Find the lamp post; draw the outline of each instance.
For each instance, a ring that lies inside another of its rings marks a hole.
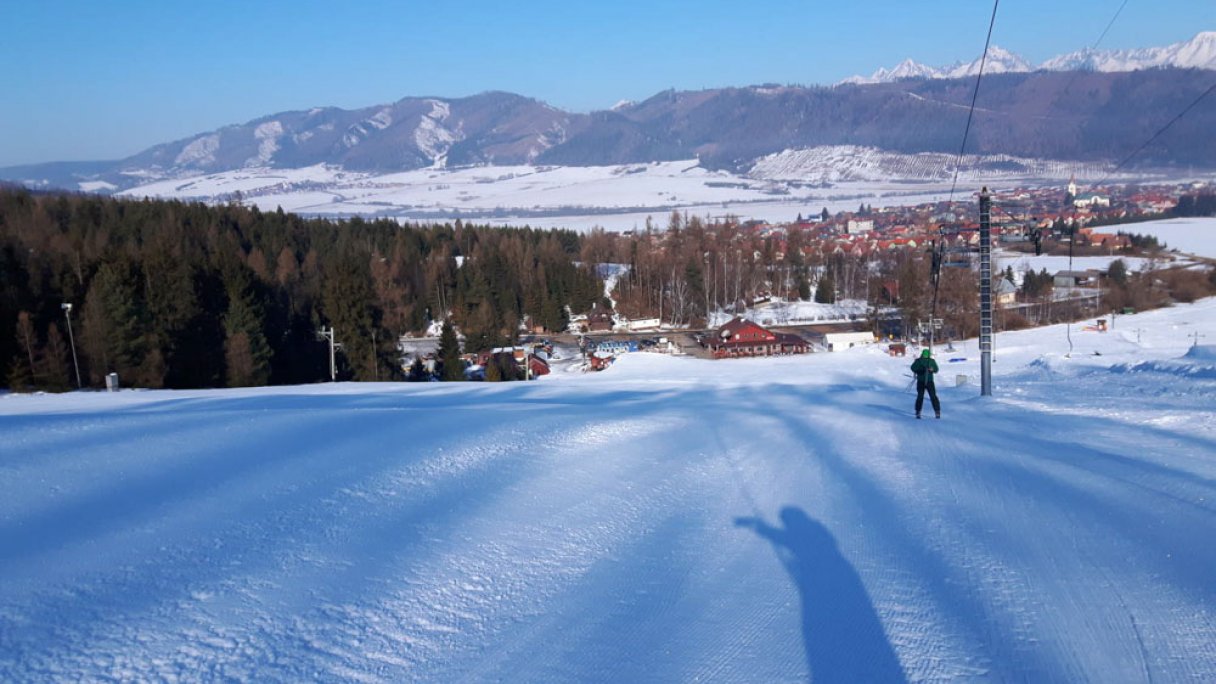
[[[322,327],[317,333],[318,339],[327,340],[329,344],[329,353],[331,382],[336,382],[336,376],[335,349],[336,345],[334,337],[334,329],[331,327]]]
[[[82,385],[81,380],[76,352],[74,344],[74,337],[72,329],[70,314],[73,305],[70,303],[62,303],[60,308],[64,311],[69,333],[70,344],[72,351],[73,362],[78,389],[82,389]]]

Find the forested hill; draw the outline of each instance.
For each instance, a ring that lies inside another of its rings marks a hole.
[[[468,348],[479,349],[511,340],[524,313],[553,330],[566,325],[566,306],[581,312],[602,295],[602,284],[590,270],[576,266],[581,237],[574,232],[474,227],[455,224],[402,226],[393,221],[326,221],[232,205],[215,207],[166,201],[124,201],[94,196],[37,194],[0,188],[0,322],[0,363],[7,372],[0,386],[64,389],[76,384],[62,303],[72,303],[72,326],[85,385],[99,386],[112,370],[129,386],[180,388],[302,383],[328,379],[328,353],[315,336],[319,326],[332,326],[345,352],[339,355],[340,377],[358,380],[388,379],[400,375],[395,347],[399,334],[425,329],[428,320],[446,309],[468,337]]]

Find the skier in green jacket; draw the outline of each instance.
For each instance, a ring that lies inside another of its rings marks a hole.
[[[917,398],[915,404],[916,418],[920,419],[926,390],[927,389],[936,417],[940,419],[941,415],[940,403],[936,393],[934,382],[934,375],[939,370],[936,362],[931,356],[931,350],[927,348],[922,351],[921,356],[910,365],[916,379]]]

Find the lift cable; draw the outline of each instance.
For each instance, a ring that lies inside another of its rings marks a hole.
[[[1090,184],[1088,190],[1092,192],[1114,176],[1118,171],[1139,154],[1180,120],[1206,98],[1216,90],[1216,81],[1180,112],[1159,129],[1142,144],[1121,160],[1118,164],[1099,180]],[[1075,221],[1070,226],[1068,271],[1071,273],[1073,269],[1073,249],[1075,242]],[[1066,325],[1066,335],[1069,345],[1069,354],[1065,357],[1070,359],[1073,349],[1073,344],[1071,338],[1071,321]]]
[[[991,43],[991,39],[1000,0],[994,0],[993,8],[978,71],[958,156],[955,162],[951,189],[949,195],[948,206],[952,201],[956,188],[959,174],[959,170],[971,126],[988,53]],[[933,284],[933,292],[929,322],[930,345],[932,344],[934,320],[936,316],[940,279],[941,262],[944,251],[945,232],[939,228],[939,240],[934,249],[931,277]]]
[[[1107,34],[1126,6],[1129,0],[1124,0],[1095,42],[1089,48],[1090,51],[1095,50]],[[1064,92],[1068,93],[1082,73],[1087,73],[1080,70],[1074,70],[1070,79],[1064,88]]]
[[[992,34],[999,5],[999,0],[994,0],[994,4],[987,33],[984,49],[981,59],[965,126],[960,150],[955,163],[952,183],[949,198],[951,202],[957,185],[959,170],[972,122],[982,78],[991,41]]]
[[[1188,113],[1203,100],[1216,90],[1216,81],[1210,87],[1201,94],[1184,109],[1121,161],[1101,179],[1089,185],[1091,191],[1113,177],[1119,170],[1151,144]]]
[[[1069,228],[1069,240],[1068,271],[1071,275],[1073,268],[1073,258],[1074,254],[1073,250],[1075,242],[1075,222]],[[1066,323],[1066,337],[1069,347],[1069,351],[1064,358],[1071,358],[1074,347],[1071,337],[1071,322]],[[992,206],[1006,215],[1007,217],[1016,222],[1024,222],[1024,220],[1016,218],[1001,206],[994,204]],[[1039,253],[1039,237],[1035,236],[1037,256]],[[1037,227],[1033,231],[1038,232]]]

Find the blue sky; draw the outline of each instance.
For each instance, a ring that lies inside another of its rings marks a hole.
[[[517,92],[574,112],[606,108],[623,99],[643,99],[659,91],[770,83],[828,84],[910,58],[934,67],[976,57],[981,50],[992,6],[987,0],[779,0],[767,2],[666,1],[562,2],[311,2],[233,2],[0,0],[0,166],[47,161],[121,158],[157,144],[280,111],[330,105],[354,109],[416,95],[458,97],[493,89]],[[1093,44],[1124,0],[1005,0],[998,13],[993,42],[1036,62]],[[1216,29],[1216,2],[1208,0],[1130,0],[1099,48],[1155,47],[1192,38],[1198,31]]]

